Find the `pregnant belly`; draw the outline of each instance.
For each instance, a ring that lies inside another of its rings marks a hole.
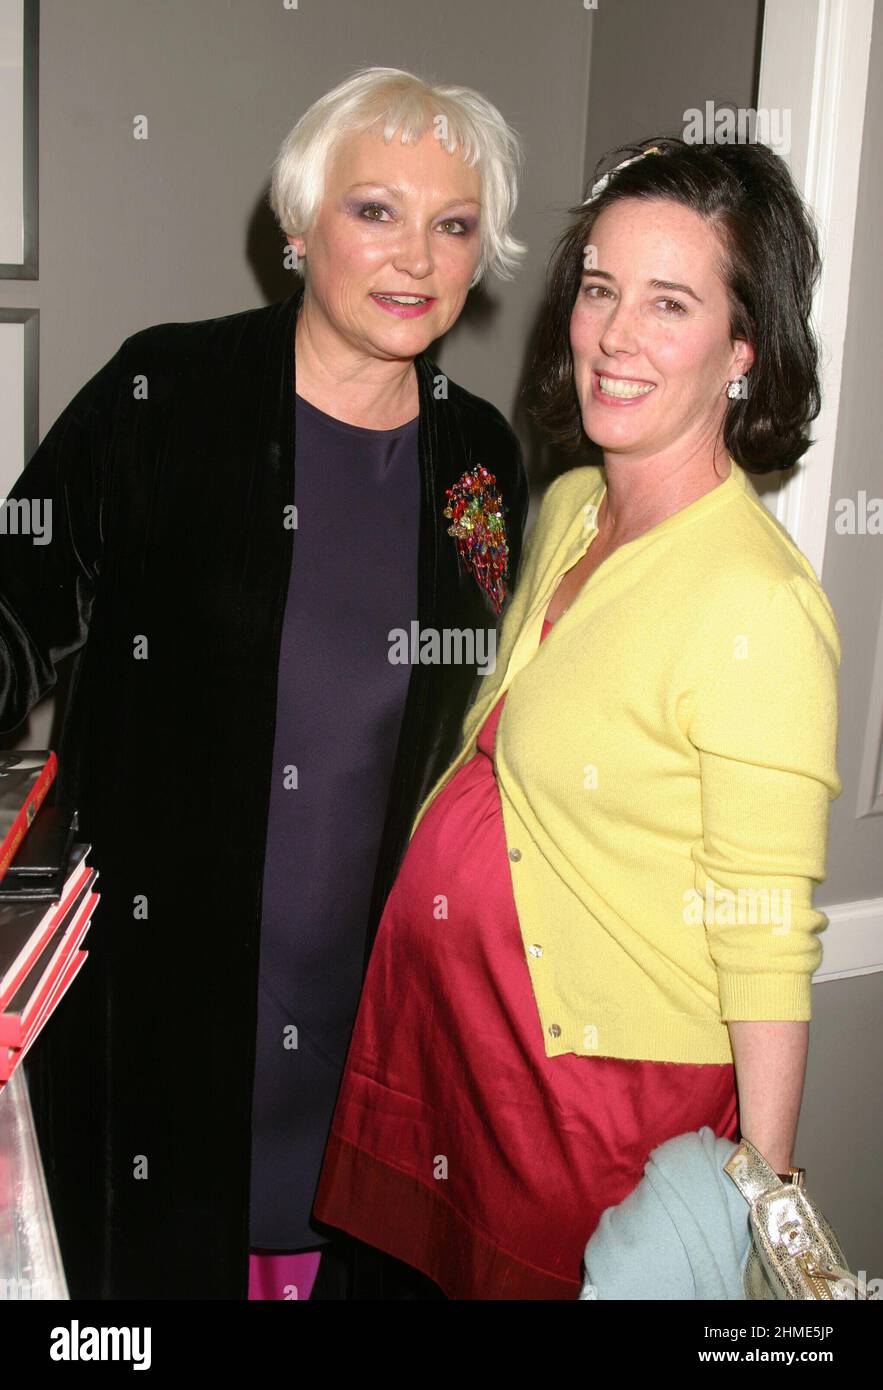
[[[440,974],[449,984],[452,970],[465,967],[491,978],[526,966],[514,902],[499,793],[492,761],[479,751],[455,775],[426,812],[410,842],[385,909],[383,927],[389,930],[388,946],[402,959],[408,942],[408,963],[419,957],[422,969],[431,975]]]

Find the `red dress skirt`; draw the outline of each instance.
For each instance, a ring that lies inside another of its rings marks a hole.
[[[572,1054],[547,1058],[517,917],[492,751],[505,693],[488,716],[478,737],[476,752],[435,799],[410,842],[378,927],[314,1204],[316,1216],[428,1274],[450,1299],[576,1299],[584,1247],[605,1208],[620,1202],[640,1181],[650,1150],[669,1138],[708,1125],[718,1136],[739,1139],[734,1066],[656,1062]]]

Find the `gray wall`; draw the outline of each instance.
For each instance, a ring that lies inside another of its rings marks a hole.
[[[600,0],[592,57],[587,131],[587,180],[598,158],[610,147],[656,135],[683,135],[683,112],[713,99],[717,108],[753,106],[756,90],[762,14],[761,0],[742,0],[737,4],[710,3],[706,0],[679,0],[675,3],[650,3],[646,0]]]
[[[856,817],[856,797],[876,643],[873,638],[883,603],[883,536],[839,535],[834,529],[836,499],[852,497],[864,488],[869,498],[883,494],[883,450],[883,397],[880,386],[883,357],[883,281],[880,274],[880,228],[883,223],[883,182],[876,134],[883,119],[883,6],[877,4],[873,32],[853,259],[830,514],[822,580],[837,615],[843,648],[840,734],[838,760],[845,793],[832,806],[829,847],[830,873],[818,900],[828,903],[883,896],[883,816]],[[883,990],[883,973],[877,977]]]
[[[280,239],[264,200],[270,163],[284,134],[309,103],[359,65],[374,63],[412,68],[436,79],[476,86],[493,99],[524,137],[527,164],[515,232],[530,245],[530,257],[514,285],[490,281],[437,353],[449,375],[496,403],[521,429],[539,485],[563,463],[539,445],[518,402],[541,297],[547,253],[600,154],[622,141],[680,129],[683,109],[706,102],[749,106],[756,88],[760,0],[602,0],[598,12],[585,11],[577,0],[446,0],[387,0],[383,7],[354,0],[302,0],[296,12],[277,0],[43,0],[41,46],[40,280],[36,283],[0,282],[0,304],[41,309],[41,435],[81,384],[112,354],[125,336],[151,323],[222,315],[285,296],[295,283],[279,269]],[[879,1086],[869,1044],[880,1010],[883,975],[816,986],[810,1060],[798,1148],[820,1201],[842,1236],[853,1265],[883,1274],[879,1181]],[[854,821],[854,776],[868,680],[869,630],[880,604],[879,540],[831,537],[824,577],[844,635],[842,771],[851,788],[834,810],[826,902],[881,895],[880,821]],[[873,491],[880,426],[881,294],[875,230],[881,223],[881,184],[871,164],[871,136],[883,118],[883,43],[878,7],[834,496]],[[52,702],[47,700],[22,733],[23,744],[46,745]],[[141,113],[151,120],[148,142],[132,140],[132,118]]]

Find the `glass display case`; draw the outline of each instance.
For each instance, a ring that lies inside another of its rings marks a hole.
[[[20,1064],[0,1091],[0,1300],[56,1300],[69,1298],[34,1125],[24,1067]]]

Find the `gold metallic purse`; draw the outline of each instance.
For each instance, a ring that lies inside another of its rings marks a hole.
[[[865,1284],[850,1272],[837,1236],[804,1189],[804,1169],[793,1169],[791,1182],[785,1183],[753,1145],[743,1139],[723,1168],[748,1203],[752,1241],[743,1275],[745,1299],[849,1300],[869,1297]]]

